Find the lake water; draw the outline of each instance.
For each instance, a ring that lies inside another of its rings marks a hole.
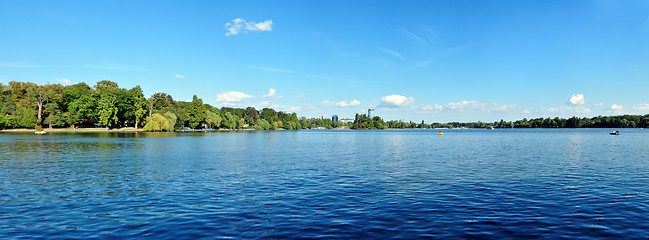
[[[143,238],[159,239],[266,238],[272,239],[303,238],[344,239],[427,238],[452,239],[456,238],[503,239],[537,238],[548,239],[566,238],[573,239],[611,238],[646,239],[649,235],[649,129],[624,129],[619,137],[608,135],[609,129],[504,129],[500,130],[445,130],[445,135],[439,137],[436,130],[335,131],[326,130],[196,133],[95,134],[46,135],[22,134],[0,134],[0,238],[88,239]]]

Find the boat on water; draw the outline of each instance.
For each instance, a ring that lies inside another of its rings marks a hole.
[[[620,135],[620,132],[616,130],[616,131],[611,132],[608,134],[613,135]]]
[[[496,129],[492,126],[488,126],[487,129],[489,130],[493,130]]]
[[[35,134],[40,134],[38,135],[44,134],[47,132],[40,130],[42,131],[35,131]]]
[[[442,131],[438,131],[438,133],[436,134],[440,135],[444,135],[444,132]]]

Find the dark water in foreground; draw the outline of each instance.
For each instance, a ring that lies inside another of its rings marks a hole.
[[[333,239],[438,238],[443,239],[464,238],[497,239],[541,238],[546,239],[570,238],[646,239],[649,235],[649,129],[625,129],[620,136],[608,136],[609,129],[556,130],[447,130],[445,136],[437,136],[435,130],[341,131],[296,131],[175,134],[88,134],[64,135],[0,134],[0,238],[100,238],[104,239],[127,238],[176,239],[217,238],[316,238]]]

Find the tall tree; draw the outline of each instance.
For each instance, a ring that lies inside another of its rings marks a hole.
[[[138,128],[139,120],[143,118],[147,112],[147,101],[142,92],[142,90],[139,85],[129,90],[130,96],[131,96],[134,109],[135,122],[135,126],[136,130]]]
[[[67,86],[63,89],[63,108],[68,110],[64,113],[66,121],[70,126],[74,127],[84,122],[94,122],[96,118],[98,93],[85,83],[81,83],[73,85]]]
[[[117,108],[118,100],[117,91],[119,90],[116,83],[107,80],[103,80],[97,83],[96,88],[99,93],[99,97],[97,109],[98,109],[99,121],[99,125],[109,127],[116,126],[119,120],[117,116],[119,109]]]
[[[36,124],[40,125],[42,121],[42,117],[43,105],[48,102],[50,97],[52,93],[49,89],[49,85],[42,86],[40,85],[36,85],[27,89],[27,92],[29,97],[37,106],[37,115],[38,123]]]
[[[206,114],[206,110],[203,108],[203,104],[202,99],[198,98],[195,94],[193,97],[193,101],[189,104],[186,114],[187,114],[187,121],[188,121],[191,128],[195,128],[205,121]]]

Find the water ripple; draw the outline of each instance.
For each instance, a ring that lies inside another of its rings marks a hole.
[[[647,239],[649,230],[649,197],[645,189],[649,182],[648,133],[642,130],[630,130],[614,139],[595,130],[523,130],[503,131],[449,130],[442,139],[426,130],[412,131],[326,131],[182,134],[162,134],[129,136],[104,134],[84,135],[0,135],[0,224],[0,237],[64,239],[111,238],[195,239],[202,238],[268,239],[307,238],[343,239],[424,238],[449,239],[513,239],[530,238],[547,239],[566,238],[571,239],[618,238]]]

